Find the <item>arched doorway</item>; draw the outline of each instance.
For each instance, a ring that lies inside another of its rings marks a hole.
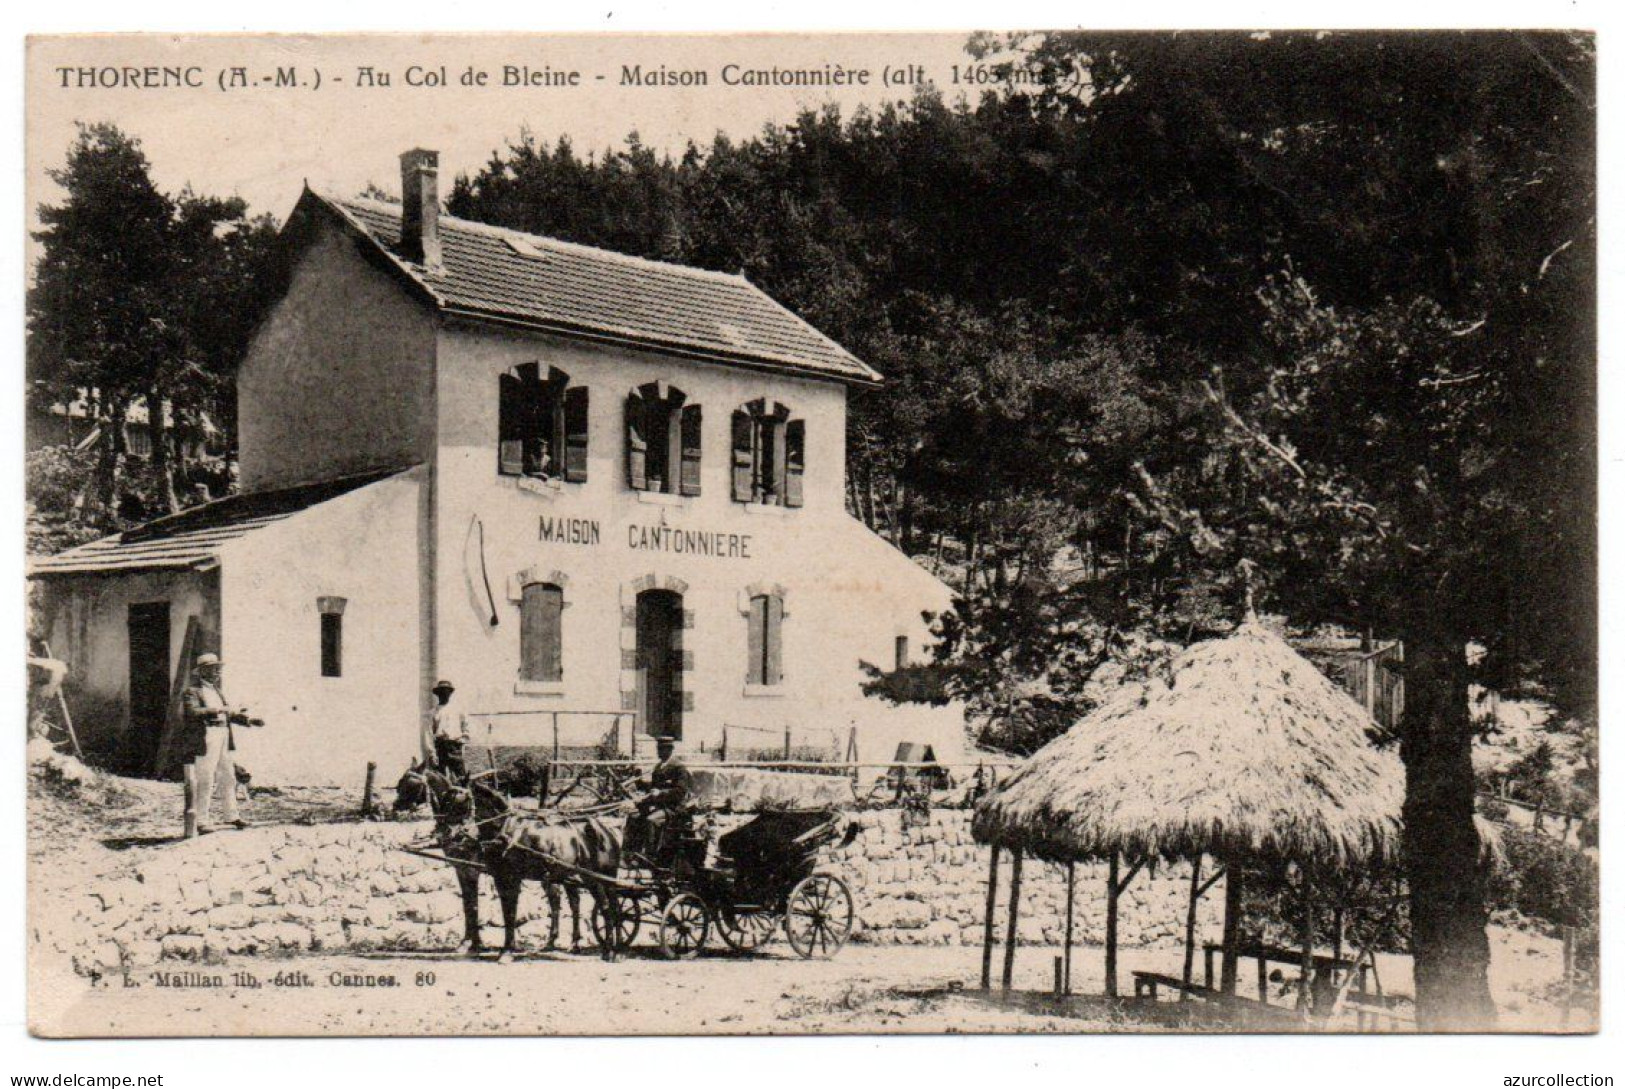
[[[654,736],[666,734],[681,738],[683,704],[680,633],[683,625],[683,597],[672,589],[649,589],[638,593],[636,601],[637,704],[644,733]]]

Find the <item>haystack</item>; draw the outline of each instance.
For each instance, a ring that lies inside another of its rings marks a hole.
[[[1396,754],[1373,747],[1369,736],[1374,724],[1363,709],[1278,636],[1251,618],[1230,635],[1187,648],[1144,685],[1127,689],[1038,752],[978,805],[973,827],[976,840],[994,846],[993,883],[999,849],[1013,851],[1011,922],[1004,969],[1009,980],[1022,855],[1068,864],[1095,859],[1108,859],[1107,986],[1115,994],[1117,899],[1143,864],[1159,859],[1190,859],[1198,868],[1192,880],[1184,983],[1189,983],[1196,901],[1219,877],[1200,884],[1200,860],[1211,855],[1226,868],[1225,989],[1233,992],[1242,864],[1294,862],[1317,871],[1360,866],[1393,858],[1400,849],[1405,772]],[[983,973],[985,986],[991,970],[992,914],[996,889],[990,887]]]

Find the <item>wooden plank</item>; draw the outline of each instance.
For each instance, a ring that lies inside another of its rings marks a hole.
[[[164,779],[181,765],[175,749],[182,725],[183,697],[195,658],[201,651],[201,622],[196,613],[188,616],[186,630],[172,680],[162,736],[156,748],[152,772],[156,778]]]
[[[56,684],[56,701],[63,719],[63,724],[72,746],[75,756],[83,762],[84,757],[65,697],[65,678]],[[44,658],[54,659],[49,642],[41,639],[41,648]]]

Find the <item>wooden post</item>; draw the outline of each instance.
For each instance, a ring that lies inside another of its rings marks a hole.
[[[1198,911],[1203,854],[1199,851],[1192,861],[1192,869],[1185,932],[1185,951],[1182,980],[1187,986],[1192,982],[1193,976],[1195,949],[1195,935]],[[1181,999],[1185,998],[1187,993],[1181,992]]]
[[[1564,995],[1560,1026],[1568,1027],[1574,1002],[1577,979],[1577,928],[1571,925],[1565,925],[1561,927],[1563,947],[1563,973]]]
[[[791,726],[787,724],[785,728],[784,749],[784,758],[787,762],[791,758],[792,748],[792,731]]]
[[[1053,992],[1058,997],[1065,993],[1064,984],[1064,958],[1056,955],[1053,959]]]
[[[174,751],[176,740],[181,731],[183,715],[183,696],[197,655],[201,652],[202,631],[200,619],[195,615],[189,615],[179,657],[176,661],[163,728],[154,753],[151,769],[154,776],[161,779],[167,778],[173,768],[184,765],[192,759],[191,753],[181,760]]]
[[[1070,861],[1067,865],[1067,882],[1063,986],[1062,994],[1071,994],[1071,976],[1074,929],[1075,871],[1075,864]]]
[[[362,817],[370,817],[375,811],[373,796],[377,766],[375,762],[369,761],[366,766],[361,812]]]
[[[1223,929],[1220,991],[1234,996],[1237,986],[1238,950],[1240,942],[1240,932],[1242,909],[1243,877],[1242,869],[1238,861],[1230,860],[1226,865],[1225,915]]]
[[[1118,934],[1119,854],[1114,850],[1110,856],[1108,872],[1108,890],[1105,943],[1105,993],[1109,998],[1118,996],[1117,979],[1117,940]]]
[[[1002,981],[1002,989],[1006,994],[1011,990],[1013,976],[1015,951],[1018,939],[1018,921],[1020,905],[1020,892],[1023,858],[1023,853],[1018,849],[1013,853],[1007,938],[1004,953]]]
[[[182,773],[184,806],[183,817],[183,837],[189,839],[199,835],[193,790],[192,776],[183,769]]]
[[[1314,970],[1313,947],[1314,934],[1313,919],[1313,900],[1309,872],[1305,868],[1300,875],[1302,883],[1302,898],[1300,927],[1301,958],[1297,1002],[1297,1009],[1306,1015],[1309,1011],[1311,997],[1310,980]]]
[[[995,916],[998,882],[998,865],[1000,848],[996,844],[990,848],[990,860],[988,877],[984,929],[984,941],[981,984],[984,991],[991,990],[991,975],[995,928]]]

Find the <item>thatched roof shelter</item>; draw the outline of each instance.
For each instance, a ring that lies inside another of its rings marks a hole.
[[[1393,857],[1400,849],[1404,770],[1396,754],[1373,747],[1367,735],[1373,724],[1365,711],[1287,643],[1255,620],[1248,620],[1231,635],[1188,647],[1144,687],[1127,689],[1033,755],[1017,773],[979,803],[973,827],[977,840],[1060,863],[1119,854],[1126,858],[1193,857],[1272,859],[1341,866]]]

